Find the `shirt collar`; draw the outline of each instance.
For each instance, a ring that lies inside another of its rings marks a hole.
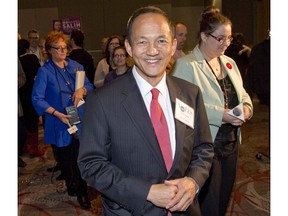
[[[167,92],[166,75],[166,73],[164,73],[164,75],[161,80],[158,84],[158,85],[154,87],[152,86],[145,80],[140,76],[136,70],[135,66],[134,64],[132,71],[133,74],[137,84],[140,90],[142,97],[144,97],[148,94],[149,94],[152,88],[157,88],[164,98],[166,98]]]

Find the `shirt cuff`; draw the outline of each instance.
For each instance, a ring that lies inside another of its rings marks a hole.
[[[195,184],[196,188],[196,194],[198,194],[199,190],[199,186],[193,178],[189,177],[186,177],[189,179]]]

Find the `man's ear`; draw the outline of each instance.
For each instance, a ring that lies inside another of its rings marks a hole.
[[[172,55],[170,56],[173,56],[177,48],[177,42],[176,38],[173,38],[172,41]]]
[[[132,54],[132,48],[128,40],[129,39],[125,39],[125,47],[128,54],[132,57],[133,52]]]

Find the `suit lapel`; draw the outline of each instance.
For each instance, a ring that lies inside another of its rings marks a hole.
[[[122,94],[123,94],[125,98],[122,104],[123,106],[134,123],[134,125],[142,136],[144,142],[148,147],[157,159],[164,170],[166,168],[158,142],[148,113],[143,99],[132,72],[128,75],[130,78],[127,85],[125,89],[122,90]]]
[[[211,80],[213,85],[215,85],[216,88],[214,88],[217,92],[218,90],[218,94],[222,94],[222,91],[220,86],[216,78],[212,72],[211,69],[206,62],[199,48],[199,46],[198,46],[194,49],[195,53],[195,56],[197,60],[199,67],[201,71],[207,78]]]
[[[197,46],[194,51],[195,55],[195,56],[197,60],[198,65],[203,74],[211,80],[214,82],[212,83],[217,83],[218,85],[218,83],[214,75],[210,72],[211,70],[207,64],[198,46]]]

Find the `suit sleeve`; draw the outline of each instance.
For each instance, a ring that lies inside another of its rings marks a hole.
[[[214,154],[214,150],[213,145],[211,134],[207,117],[201,92],[198,87],[198,93],[196,96],[196,102],[195,100],[196,106],[195,116],[194,131],[194,145],[192,153],[192,158],[190,164],[190,169],[188,169],[187,175],[195,180],[200,188],[203,186],[207,178],[208,178]]]

